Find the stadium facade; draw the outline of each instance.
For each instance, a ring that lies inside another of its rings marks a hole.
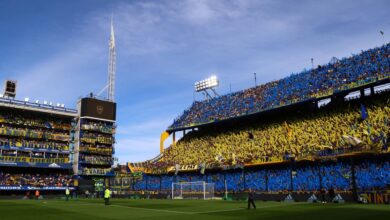
[[[25,194],[36,190],[45,191],[46,195],[50,194],[63,193],[68,186],[71,190],[82,187],[94,191],[93,186],[104,184],[113,173],[112,167],[114,150],[115,118],[116,107],[115,103],[94,98],[84,98],[80,100],[78,110],[65,108],[58,105],[54,106],[49,103],[42,104],[6,98],[0,98],[0,121],[1,125],[0,132],[1,143],[0,150],[0,161],[1,171],[0,188],[1,194]]]

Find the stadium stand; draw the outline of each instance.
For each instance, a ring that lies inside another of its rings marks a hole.
[[[387,100],[368,100],[365,108],[370,117],[362,121],[360,105],[352,105],[348,108],[343,107],[334,109],[325,108],[316,112],[298,117],[281,117],[276,121],[261,121],[257,124],[230,129],[224,128],[191,132],[164,152],[163,162],[167,165],[172,166],[176,164],[185,165],[196,165],[202,163],[212,164],[217,163],[232,165],[241,164],[282,161],[287,157],[293,157],[297,159],[309,158],[320,154],[324,155],[328,151],[333,152],[362,151],[387,152],[388,148],[384,145],[389,135],[389,124],[390,108]]]
[[[322,188],[329,189],[332,187],[336,189],[337,190],[349,190],[352,188],[351,183],[351,168],[350,164],[340,162],[338,163],[330,164],[320,167],[320,173],[322,180]]]
[[[381,47],[368,50],[348,58],[344,58],[308,71],[304,71],[276,81],[271,82],[252,88],[218,97],[210,100],[194,102],[190,108],[184,111],[180,117],[174,120],[173,124],[169,128],[171,129],[183,127],[188,127],[201,124],[263,111],[286,105],[303,101],[315,97],[331,94],[335,91],[353,87],[381,79],[389,77],[390,69],[390,43]]]
[[[0,196],[19,195],[23,195],[31,190],[43,190],[54,194],[61,193],[67,187],[73,187],[73,182],[71,172],[71,165],[69,161],[71,134],[71,117],[68,113],[50,108],[52,114],[48,113],[46,108],[31,107],[30,111],[20,107],[21,103],[13,105],[8,103],[6,104],[1,103],[0,110]]]
[[[35,174],[18,174],[2,173],[1,171],[0,176],[0,185],[3,186],[17,186],[24,185],[22,186],[44,187],[61,187],[72,186],[72,179],[71,175],[53,174],[45,175]]]
[[[361,165],[357,167],[356,172],[356,181],[358,189],[363,190],[373,190],[371,189],[380,190],[386,190],[389,185],[390,187],[390,165],[389,161],[364,161]]]
[[[204,175],[196,171],[190,172],[178,173],[178,175],[170,174],[161,175],[149,174],[144,174],[143,177],[138,179],[131,188],[135,191],[147,191],[160,192],[169,194],[172,186],[172,182],[186,182],[205,181],[209,183],[215,183],[214,187],[217,194],[224,194],[225,190],[231,194],[246,192],[250,188],[259,192],[272,192],[276,193],[289,192],[316,192],[323,188],[328,189],[332,188],[337,192],[351,192],[354,187],[352,172],[356,172],[356,190],[360,191],[381,190],[387,190],[390,186],[389,178],[390,174],[389,163],[389,154],[384,157],[378,158],[377,156],[366,158],[352,166],[350,160],[315,162],[305,162],[295,169],[288,163],[275,166],[275,165],[265,167],[260,165],[256,167],[219,171],[210,171]]]
[[[390,153],[388,146],[390,142],[390,99],[388,89],[383,91],[376,90],[377,82],[388,82],[390,70],[390,43],[380,47],[371,49],[341,60],[334,59],[331,63],[272,82],[252,88],[203,101],[197,101],[167,128],[167,132],[186,131],[181,139],[165,149],[162,154],[149,161],[128,164],[130,171],[143,172],[142,177],[136,179],[130,187],[135,192],[148,192],[152,195],[163,194],[162,198],[169,194],[173,183],[202,181],[213,183],[216,194],[222,196],[229,194],[238,195],[250,189],[257,191],[263,200],[274,199],[281,201],[290,193],[294,193],[294,198],[305,202],[313,195],[321,196],[320,189],[333,189],[347,198],[357,200],[358,192],[365,192],[390,189],[389,167]],[[317,100],[329,98],[331,103],[320,105]],[[359,98],[349,97],[350,92],[359,92]],[[368,88],[370,94],[364,94]]]
[[[104,176],[109,175],[113,175],[111,167],[114,162],[113,153],[115,153],[114,147],[115,139],[114,135],[116,130],[114,123],[110,122],[101,121],[94,118],[84,118],[80,120],[80,139],[78,155],[79,161],[79,167],[78,174],[84,175],[83,181],[80,183],[86,182],[85,186],[91,185],[91,182],[104,182]],[[93,190],[93,188],[89,188],[89,190]],[[101,176],[99,177],[92,177],[94,176]],[[105,189],[100,188],[101,191]]]

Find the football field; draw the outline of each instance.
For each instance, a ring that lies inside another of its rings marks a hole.
[[[44,220],[78,220],[131,219],[160,220],[164,219],[197,220],[220,219],[228,220],[249,219],[280,219],[319,220],[323,219],[332,220],[341,219],[345,220],[368,219],[366,220],[390,219],[390,205],[335,204],[293,203],[267,202],[256,202],[257,210],[246,210],[246,201],[210,201],[188,200],[141,200],[113,199],[110,206],[105,206],[102,200],[80,200],[76,201],[50,200],[31,201],[15,200],[0,200],[0,220],[35,220],[39,219]]]

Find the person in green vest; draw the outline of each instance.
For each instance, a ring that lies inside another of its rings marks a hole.
[[[65,191],[66,199],[67,202],[69,200],[70,192],[69,188],[67,187]]]
[[[107,187],[104,192],[104,195],[105,205],[109,205],[109,200],[111,196],[111,192],[109,188],[110,187]]]

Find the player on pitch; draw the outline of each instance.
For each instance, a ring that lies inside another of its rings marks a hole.
[[[250,209],[250,205],[252,205],[255,210],[256,208],[256,206],[254,202],[254,193],[249,187],[248,198],[248,210]]]

